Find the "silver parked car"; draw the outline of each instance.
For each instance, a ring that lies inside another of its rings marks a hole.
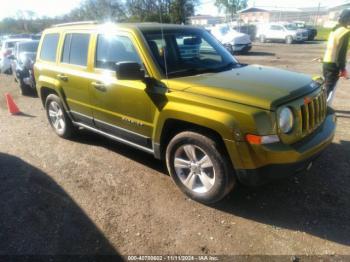
[[[269,24],[265,24],[258,26],[257,35],[261,42],[263,43],[269,40],[272,41],[282,41],[288,44],[291,44],[295,42],[303,42],[308,40],[308,32],[307,30],[298,28],[295,24],[291,23],[267,23]]]

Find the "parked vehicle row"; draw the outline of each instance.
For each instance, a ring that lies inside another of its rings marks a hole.
[[[23,34],[24,35],[16,35],[18,36],[29,37],[27,38],[16,38],[16,36],[9,36],[2,40],[1,44],[0,61],[0,73],[8,74],[13,75],[16,82],[18,82],[21,94],[26,95],[34,94],[36,93],[34,76],[33,69],[34,64],[39,41],[38,40],[34,40],[32,36]]]
[[[3,41],[2,42],[1,46],[0,61],[0,73],[12,74],[11,60],[11,56],[15,47],[16,43],[24,41],[30,41],[30,39],[24,38],[16,38],[12,39],[7,39]]]
[[[247,53],[252,47],[251,41],[257,39],[261,42],[274,41],[284,42],[288,44],[297,43],[313,40],[317,34],[317,30],[311,26],[307,26],[305,22],[301,21],[297,21],[289,23],[285,22],[260,24],[256,25],[237,25],[233,27],[230,23],[222,24],[218,24],[214,26],[206,27],[206,29],[214,35],[232,54],[237,53]]]
[[[227,24],[219,24],[212,27],[208,27],[207,30],[226,47],[230,53],[234,54],[235,53],[246,53],[250,51],[252,47],[252,43],[249,35],[242,33],[238,32],[231,27]]]
[[[267,41],[282,41],[286,43],[287,44],[291,44],[295,42],[303,42],[308,40],[308,31],[305,29],[298,28],[294,23],[267,23],[269,24],[264,24],[258,27],[257,34],[257,36],[261,43],[263,43]]]
[[[258,185],[272,179],[284,177],[310,168],[314,160],[332,141],[335,132],[336,120],[333,110],[327,107],[326,94],[322,81],[302,74],[264,66],[240,64],[210,33],[203,29],[189,26],[152,24],[111,24],[77,23],[56,26],[45,30],[41,39],[34,69],[37,92],[45,108],[48,120],[54,131],[60,137],[67,138],[78,133],[78,128],[83,128],[144,151],[165,162],[169,173],[178,187],[191,198],[207,204],[219,201],[241,182],[250,185]]]
[[[33,40],[29,41],[17,42],[11,59],[12,61],[12,71],[15,77],[15,81],[19,84],[20,90],[22,95],[30,95],[36,93],[35,84],[34,73],[33,69],[36,58],[39,41],[37,40]]]

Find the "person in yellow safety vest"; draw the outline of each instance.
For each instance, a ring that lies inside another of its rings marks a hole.
[[[350,30],[348,27],[350,24],[350,9],[344,9],[340,15],[338,23],[332,30],[329,36],[326,52],[323,61],[323,73],[325,80],[325,85],[327,92],[328,97],[327,101],[331,103],[332,99],[334,96],[336,85],[340,77],[347,77],[346,64],[346,58],[348,47],[350,34]]]

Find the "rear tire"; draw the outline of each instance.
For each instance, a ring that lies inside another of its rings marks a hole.
[[[217,142],[210,138],[195,132],[185,131],[175,136],[169,143],[166,150],[166,162],[168,170],[173,180],[176,184],[186,195],[195,200],[202,203],[207,204],[218,202],[230,192],[236,183],[233,169],[229,161],[221,150]]]
[[[69,138],[73,136],[74,132],[74,125],[65,111],[63,104],[61,100],[58,96],[54,94],[50,94],[46,99],[45,106],[46,111],[49,122],[51,126],[57,135],[63,138]]]

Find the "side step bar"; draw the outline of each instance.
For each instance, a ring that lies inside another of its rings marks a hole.
[[[87,129],[98,134],[102,135],[115,141],[120,142],[138,149],[143,151],[154,155],[154,150],[149,148],[144,147],[134,143],[126,140],[122,138],[112,135],[97,129],[81,123],[77,122],[73,122],[74,125]]]

